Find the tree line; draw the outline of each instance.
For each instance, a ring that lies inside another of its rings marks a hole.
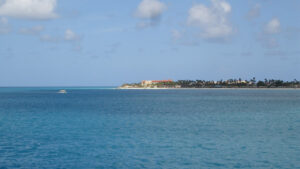
[[[197,80],[180,80],[172,82],[162,82],[155,84],[151,86],[158,87],[179,88],[300,88],[300,81],[299,81],[295,79],[292,81],[286,81],[274,79],[266,79],[257,81],[255,77],[251,78],[253,79],[247,80],[242,80],[241,78],[237,79],[232,79],[215,81]]]

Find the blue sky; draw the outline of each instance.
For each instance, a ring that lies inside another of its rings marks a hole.
[[[232,78],[238,78],[249,79],[254,77],[258,79],[271,78],[289,80],[300,79],[300,22],[300,0],[246,0],[242,1],[236,0],[136,0],[125,1],[117,0],[112,1],[80,0],[0,0],[0,86],[88,86],[119,85],[126,82],[136,82],[148,79],[194,79],[216,80]]]

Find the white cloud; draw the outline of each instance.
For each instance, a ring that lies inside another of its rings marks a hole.
[[[257,40],[261,42],[263,47],[271,49],[274,48],[278,48],[280,45],[278,41],[278,36],[281,31],[281,25],[279,19],[275,18],[273,18],[265,24],[262,30],[258,35],[258,36]]]
[[[81,39],[81,37],[75,33],[70,29],[68,29],[64,32],[63,36],[59,35],[53,35],[45,34],[40,36],[40,40],[42,41],[49,42],[56,42],[54,43],[63,42],[68,42],[76,44],[74,43],[80,43]]]
[[[248,19],[254,19],[259,17],[261,12],[260,13],[261,9],[261,5],[260,4],[256,4],[248,11],[247,16]]]
[[[1,17],[0,20],[0,34],[6,34],[10,32],[11,30],[11,28],[8,22],[7,18],[3,17]]]
[[[257,40],[261,43],[263,47],[269,49],[278,48],[279,46],[279,44],[276,38],[265,34],[259,34],[257,38]]]
[[[268,34],[275,34],[280,33],[280,23],[279,19],[275,18],[272,19],[265,25],[264,32]]]
[[[61,38],[57,36],[46,35],[45,33],[45,35],[41,35],[40,38],[41,41],[46,42],[50,42],[57,43],[61,41]]]
[[[69,29],[68,28],[65,32],[64,36],[64,40],[67,42],[70,42],[72,45],[74,51],[81,51],[82,48],[81,43],[81,36],[78,35],[71,30]]]
[[[177,30],[173,30],[172,32],[172,36],[174,40],[178,40],[178,39],[182,38],[182,33],[181,32]]]
[[[41,41],[46,42],[52,43],[56,43],[58,44],[63,43],[70,44],[72,46],[72,50],[77,51],[81,51],[82,47],[81,43],[82,39],[82,36],[80,36],[75,33],[70,29],[68,29],[63,33],[65,34],[59,35],[54,35],[44,34],[39,36]]]
[[[6,16],[18,18],[29,19],[50,19],[55,18],[58,16],[55,12],[56,4],[56,0],[4,0],[0,6],[0,16]]]
[[[8,24],[8,22],[7,18],[3,17],[1,17],[0,20],[0,24],[4,24],[2,25],[7,24]]]
[[[64,38],[66,41],[76,41],[80,39],[80,37],[71,30],[69,29],[68,29],[65,31]]]
[[[142,19],[154,19],[159,18],[166,9],[166,5],[158,0],[143,0],[139,5],[136,11],[136,16]]]
[[[22,28],[18,31],[22,34],[37,35],[38,34],[44,30],[44,27],[39,25],[37,26],[32,27],[30,28]]]
[[[192,26],[196,26],[200,28],[201,30],[201,36],[206,39],[225,39],[229,37],[229,36],[233,34],[233,29],[230,23],[228,18],[230,13],[231,13],[231,7],[229,3],[228,3],[224,0],[211,0],[212,6],[208,7],[202,4],[197,4],[192,7],[189,11],[188,19],[187,21],[188,25]]]

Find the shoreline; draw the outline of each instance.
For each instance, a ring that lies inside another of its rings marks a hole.
[[[300,90],[300,88],[115,88],[118,90]]]

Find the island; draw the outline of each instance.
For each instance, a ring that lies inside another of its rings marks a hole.
[[[210,80],[211,81],[203,80],[179,80],[175,81],[171,80],[144,80],[139,83],[126,83],[119,87],[117,88],[120,89],[173,89],[200,88],[300,88],[300,81],[299,81],[295,79],[292,81],[287,81],[271,79],[266,79],[257,81],[255,77],[249,80],[242,80],[241,78],[237,79],[220,80],[216,81]]]

